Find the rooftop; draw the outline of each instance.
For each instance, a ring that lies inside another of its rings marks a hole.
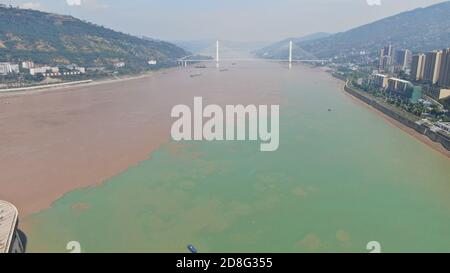
[[[411,83],[409,81],[397,78],[390,78],[390,79],[398,82],[407,83]]]
[[[0,253],[5,253],[9,250],[12,238],[16,227],[18,216],[18,212],[15,206],[5,201],[0,201]]]

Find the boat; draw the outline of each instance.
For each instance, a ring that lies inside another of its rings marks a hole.
[[[190,243],[187,247],[190,252],[196,254],[194,253],[198,253],[197,249],[191,244]]]
[[[194,73],[196,74],[191,74],[190,76],[191,78],[200,76],[203,74],[199,73]]]

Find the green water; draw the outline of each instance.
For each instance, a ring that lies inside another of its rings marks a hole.
[[[247,142],[186,142],[175,154],[171,143],[152,154],[152,158],[105,182],[102,186],[70,192],[53,204],[52,208],[29,217],[26,221],[33,224],[29,234],[29,251],[66,252],[65,247],[68,241],[79,241],[84,252],[187,252],[186,245],[191,243],[202,252],[365,252],[368,241],[379,241],[384,252],[412,251],[450,252],[450,161],[347,97],[340,91],[335,81],[316,71],[301,69],[297,75],[294,70],[273,75],[279,83],[282,102],[280,120],[280,147],[277,152],[267,153],[259,152],[259,143]]]

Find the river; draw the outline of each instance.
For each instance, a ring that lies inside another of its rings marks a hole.
[[[275,152],[260,152],[259,143],[243,141],[201,142],[165,142],[149,153],[149,158],[131,166],[98,185],[70,191],[53,203],[51,207],[29,215],[24,219],[30,252],[67,252],[66,245],[69,241],[79,241],[83,252],[187,252],[186,246],[191,243],[201,252],[368,252],[365,247],[370,240],[379,242],[384,252],[450,251],[450,160],[387,122],[377,114],[355,102],[342,92],[341,83],[318,69],[295,65],[290,71],[283,64],[269,63],[239,63],[235,65],[226,64],[228,71],[221,72],[214,68],[200,69],[186,68],[144,80],[127,82],[126,87],[130,92],[123,113],[127,113],[147,102],[149,110],[155,105],[150,96],[141,95],[147,87],[158,86],[157,81],[170,81],[170,88],[158,90],[171,98],[174,106],[178,101],[177,96],[183,96],[187,104],[196,95],[206,96],[209,103],[280,104],[280,148]],[[189,74],[198,70],[203,75],[190,79]],[[168,130],[166,125],[154,130]],[[158,132],[166,137],[170,132]]]

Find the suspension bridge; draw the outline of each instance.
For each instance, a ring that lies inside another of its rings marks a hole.
[[[193,55],[186,56],[177,60],[177,61],[180,66],[187,67],[189,63],[212,62],[216,63],[216,67],[219,68],[221,62],[227,62],[250,61],[256,61],[279,62],[284,62],[288,63],[290,69],[293,63],[325,63],[327,60],[317,59],[293,59],[293,43],[291,40],[289,43],[289,54],[287,59],[274,59],[252,58],[253,57],[245,58],[240,57],[236,58],[221,58],[220,43],[217,39],[215,46],[215,58],[205,59],[191,58],[195,56]]]

